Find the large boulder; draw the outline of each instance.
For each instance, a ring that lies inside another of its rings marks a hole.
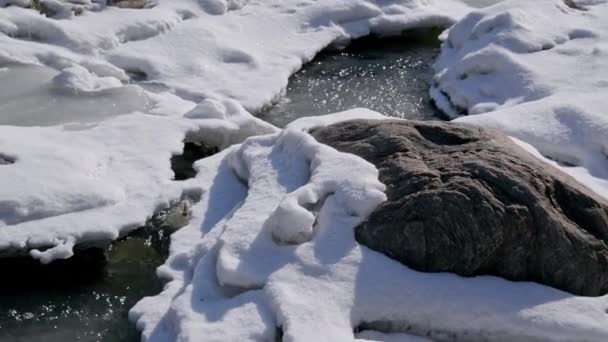
[[[340,123],[311,131],[318,140],[341,151],[353,153],[376,165],[380,172],[380,179],[387,187],[388,200],[376,209],[371,216],[356,229],[357,241],[417,270],[432,272],[453,272],[464,276],[493,275],[513,280],[535,281],[580,295],[594,296],[608,293],[608,202],[560,171],[538,160],[500,133],[461,124],[438,122],[394,121],[361,121]]]

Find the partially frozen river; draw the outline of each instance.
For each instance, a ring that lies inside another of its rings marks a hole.
[[[39,276],[32,274],[0,288],[0,341],[22,342],[39,341],[59,342],[68,341],[138,341],[139,336],[127,318],[128,310],[142,297],[158,293],[162,285],[155,275],[155,268],[162,263],[164,256],[145,239],[133,238],[114,244],[108,254],[109,262],[81,280],[82,274],[68,274],[66,280],[55,282],[44,280],[44,272]],[[292,78],[285,98],[276,106],[261,115],[264,119],[281,126],[300,116],[325,114],[354,107],[366,107],[399,117],[422,119],[436,119],[436,113],[429,100],[428,89],[432,75],[431,65],[438,51],[436,31],[428,35],[416,35],[415,39],[363,40],[343,51],[323,53]],[[148,103],[145,95],[135,87],[116,88],[98,95],[57,93],[51,84],[56,71],[40,66],[22,66],[0,71],[0,81],[7,90],[0,95],[0,124],[21,125],[52,125],[77,122],[92,122],[130,111],[147,109]],[[32,268],[37,273],[42,268]]]

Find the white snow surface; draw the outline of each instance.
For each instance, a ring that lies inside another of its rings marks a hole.
[[[375,118],[368,110],[354,110],[332,116],[301,119],[279,133],[247,139],[244,143],[197,163],[200,172],[194,182],[204,188],[202,200],[193,207],[194,216],[191,224],[173,235],[169,260],[157,273],[169,281],[161,294],[143,299],[130,311],[130,318],[136,321],[146,341],[198,341],[202,335],[209,341],[271,341],[278,337],[279,326],[284,341],[342,341],[365,340],[390,341],[422,341],[426,338],[436,339],[516,341],[605,341],[608,337],[608,296],[593,298],[579,297],[534,283],[516,283],[493,277],[463,278],[455,275],[420,273],[356,243],[353,228],[384,199],[384,186],[377,180],[378,174],[374,167],[356,156],[341,153],[316,142],[306,133],[306,129],[350,118]],[[377,327],[378,331],[368,330],[355,334],[356,328],[363,324],[366,329]]]
[[[435,64],[436,74],[431,93],[442,110],[456,118],[463,112],[470,114],[457,120],[500,130],[535,147],[545,156],[571,166],[585,169],[596,184],[600,185],[600,192],[606,197],[604,180],[608,179],[608,65],[608,4],[605,0],[591,1],[574,1],[550,0],[537,1],[511,0],[484,9],[472,12],[451,28],[445,36],[441,54]]]

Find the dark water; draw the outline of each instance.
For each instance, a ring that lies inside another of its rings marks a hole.
[[[284,97],[273,107],[260,113],[259,117],[281,127],[299,117],[321,115],[345,110],[357,107],[365,107],[394,117],[425,120],[437,119],[440,114],[432,105],[428,92],[433,75],[432,64],[439,52],[438,31],[433,30],[410,33],[406,36],[388,39],[367,38],[356,41],[346,49],[338,52],[324,52],[291,78]]]
[[[159,293],[163,286],[155,274],[155,270],[166,258],[166,242],[161,242],[158,231],[151,233],[144,230],[125,239],[115,242],[107,252],[107,262],[102,249],[89,250],[67,261],[44,266],[39,265],[27,259],[0,260],[0,266],[3,271],[0,287],[0,342],[67,342],[76,341],[133,342],[141,340],[136,328],[128,321],[128,310],[141,298]]]

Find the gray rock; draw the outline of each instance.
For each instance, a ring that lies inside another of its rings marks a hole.
[[[376,165],[380,172],[380,180],[387,185],[388,201],[379,206],[368,219],[356,229],[356,240],[417,270],[432,272],[453,272],[464,276],[493,275],[513,280],[534,281],[577,294],[595,296],[608,293],[608,202],[560,171],[536,159],[500,133],[456,123],[401,121],[350,121],[311,131],[318,140],[339,150],[356,154]]]
[[[126,8],[139,9],[143,8],[147,5],[147,1],[145,0],[111,0],[107,2],[110,5],[122,8]]]
[[[13,164],[15,161],[15,159],[11,157],[0,154],[0,165],[6,165]]]

